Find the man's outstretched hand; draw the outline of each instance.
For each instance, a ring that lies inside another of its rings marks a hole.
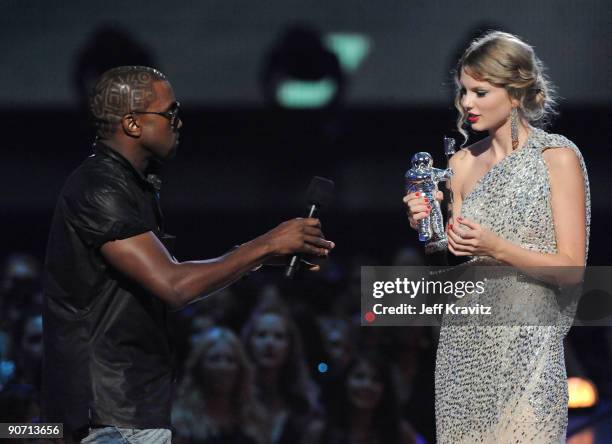
[[[125,239],[110,241],[101,246],[100,251],[107,262],[113,267],[154,295],[177,308],[226,286],[254,268],[275,258],[283,261],[284,266],[287,261],[287,256],[297,254],[314,257],[326,257],[335,245],[324,238],[319,220],[312,218],[288,220],[267,233],[221,257],[207,260],[179,262],[173,258],[154,233],[148,232]],[[308,269],[317,270],[318,266],[306,263]]]
[[[326,240],[321,230],[321,224],[319,220],[315,218],[297,218],[282,223],[277,227],[265,234],[261,238],[267,245],[270,256],[284,256],[296,254],[303,254],[317,257],[327,257],[329,253],[335,246],[333,242]]]

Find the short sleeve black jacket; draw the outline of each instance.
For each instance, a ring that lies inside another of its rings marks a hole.
[[[132,428],[170,428],[172,370],[172,353],[167,327],[167,307],[162,301],[125,277],[106,263],[99,249],[105,242],[132,237],[150,231],[163,239],[161,215],[154,188],[121,154],[98,142],[91,156],[70,175],[60,194],[53,218],[47,247],[44,280],[44,309],[43,410],[46,421],[64,423],[65,431],[70,432],[92,424],[114,425]]]

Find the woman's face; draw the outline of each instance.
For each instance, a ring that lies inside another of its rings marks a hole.
[[[331,328],[324,333],[324,335],[326,349],[331,361],[339,368],[344,368],[349,364],[351,357],[351,353],[350,340],[342,330]]]
[[[201,365],[203,383],[213,392],[218,394],[223,393],[231,393],[235,387],[239,373],[239,365],[238,358],[234,349],[228,341],[222,340],[212,345],[204,355]]]
[[[471,76],[463,68],[460,75],[461,93],[462,93],[460,103],[466,114],[467,121],[475,131],[493,131],[498,129],[509,121],[509,117],[513,104],[509,95],[505,88],[496,86],[486,81],[480,81]]]
[[[356,409],[373,410],[379,403],[383,394],[384,385],[380,380],[375,369],[367,362],[361,360],[350,372],[347,379],[347,388],[349,401]]]
[[[255,320],[253,332],[250,339],[250,345],[256,364],[261,367],[274,368],[279,368],[284,364],[288,356],[289,342],[289,337],[285,321],[281,316],[272,313],[268,313],[260,316]]]
[[[42,341],[43,325],[42,316],[38,315],[29,318],[26,324],[21,346],[24,353],[29,359],[37,360],[42,359],[42,354],[43,346]]]

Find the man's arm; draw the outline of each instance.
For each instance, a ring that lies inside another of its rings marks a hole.
[[[152,231],[125,239],[107,242],[100,247],[102,254],[109,264],[173,307],[180,307],[203,295],[224,287],[259,265],[272,256],[300,253],[325,257],[334,246],[333,242],[325,240],[320,228],[320,222],[316,219],[295,219],[285,222],[267,233],[242,245],[230,253],[215,259],[199,261],[176,262]]]

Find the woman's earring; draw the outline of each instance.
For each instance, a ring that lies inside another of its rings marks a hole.
[[[511,111],[511,133],[512,147],[513,151],[517,149],[519,144],[518,133],[518,119],[519,121],[518,111],[517,107],[513,107]]]

